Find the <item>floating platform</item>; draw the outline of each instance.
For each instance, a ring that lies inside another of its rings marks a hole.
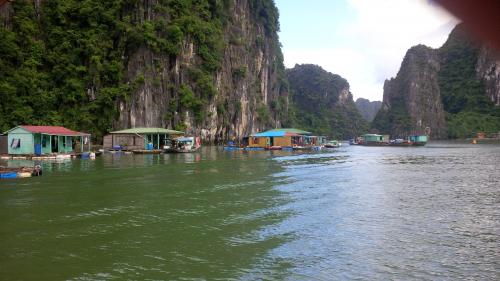
[[[135,154],[160,154],[164,151],[163,150],[157,149],[155,150],[133,150],[131,151]]]
[[[102,152],[86,152],[82,153],[59,154],[36,155],[4,155],[0,156],[0,159],[5,160],[44,160],[48,161],[57,160],[65,160],[79,157],[84,158],[95,158],[95,156],[98,156],[102,154]]]
[[[0,166],[0,179],[8,179],[21,178],[25,178],[35,176],[41,176],[42,174],[42,169],[40,165],[36,165],[35,167],[4,167]]]

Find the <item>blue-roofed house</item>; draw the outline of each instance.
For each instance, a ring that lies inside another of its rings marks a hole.
[[[248,147],[255,148],[287,147],[292,147],[300,145],[309,137],[312,136],[310,132],[292,128],[285,128],[281,129],[275,129],[262,132],[251,135],[248,140]]]

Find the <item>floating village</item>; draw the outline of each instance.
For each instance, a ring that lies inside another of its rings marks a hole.
[[[91,142],[91,134],[76,131],[60,126],[44,126],[22,125],[13,128],[0,135],[0,159],[6,160],[13,159],[23,159],[40,161],[61,160],[74,158],[93,159],[104,153],[151,154],[174,153],[192,153],[199,152],[202,142],[200,137],[188,136],[184,132],[162,128],[133,128],[111,132],[103,137],[102,145],[93,146]],[[222,148],[227,151],[242,150],[276,150],[299,151],[317,151],[334,149],[342,145],[342,141],[330,140],[325,136],[319,136],[307,131],[293,128],[281,128],[268,130],[250,135],[238,140],[229,141]],[[428,140],[427,135],[411,135],[404,139],[390,139],[388,135],[367,134],[349,140],[348,145],[379,146],[424,146]],[[12,167],[0,166],[0,179],[21,178],[42,175],[42,168],[40,164],[29,167],[22,166]]]

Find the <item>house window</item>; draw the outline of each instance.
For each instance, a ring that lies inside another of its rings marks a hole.
[[[21,145],[21,139],[15,138],[13,138],[11,144],[11,148],[16,149],[20,147]]]

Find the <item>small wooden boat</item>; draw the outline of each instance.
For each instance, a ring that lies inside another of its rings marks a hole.
[[[292,147],[294,151],[295,150],[308,150],[312,148],[309,146],[304,146],[296,145]]]
[[[349,141],[349,145],[361,145],[361,141],[360,138],[355,138],[357,139],[350,139]]]
[[[264,149],[269,150],[280,150],[283,148],[280,146],[269,146],[271,147],[267,147]]]
[[[328,142],[323,146],[326,148],[336,148],[340,146],[339,142],[337,140],[333,140]]]
[[[4,167],[0,166],[0,179],[4,179],[23,178],[35,176],[41,176],[42,174],[42,169],[40,165],[37,165],[33,167]]]
[[[169,153],[186,153],[195,152],[199,150],[201,146],[201,139],[198,137],[180,137],[173,140],[172,141],[172,145],[168,149],[164,149],[164,152]]]

